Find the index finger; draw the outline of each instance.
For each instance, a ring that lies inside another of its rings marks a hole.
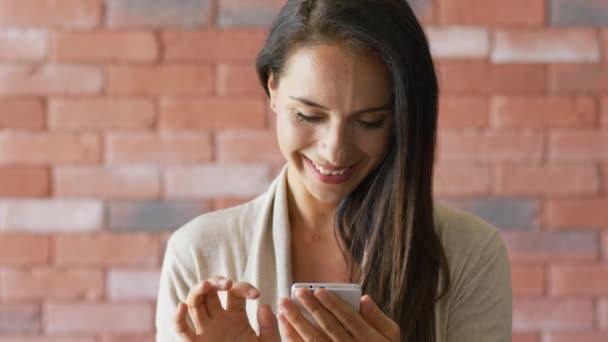
[[[333,314],[352,336],[363,336],[364,327],[369,327],[369,324],[362,318],[360,314],[356,311],[347,303],[343,301],[331,292],[324,289],[316,289],[314,293],[315,298],[328,310]]]
[[[227,297],[227,311],[244,311],[246,304],[246,299],[256,299],[260,294],[259,290],[249,283],[245,282],[236,282],[228,292]]]
[[[396,322],[395,322],[387,316],[384,313],[375,303],[369,295],[364,295],[361,300],[361,313],[364,319],[381,334],[391,341],[398,341],[400,337],[400,329]]]

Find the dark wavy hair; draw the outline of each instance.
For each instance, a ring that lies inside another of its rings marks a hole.
[[[298,47],[322,44],[340,44],[364,53],[374,53],[382,59],[391,75],[393,90],[393,122],[391,147],[385,159],[341,202],[337,212],[335,233],[343,254],[350,268],[351,281],[360,282],[364,292],[370,295],[383,311],[400,325],[402,341],[434,342],[434,303],[446,294],[450,286],[449,270],[445,253],[435,230],[432,183],[438,112],[438,82],[426,37],[407,0],[289,0],[281,10],[271,27],[268,37],[258,56],[256,66],[260,81],[269,96],[268,81],[270,73],[278,83],[286,61]],[[443,271],[443,288],[439,289],[439,273]]]

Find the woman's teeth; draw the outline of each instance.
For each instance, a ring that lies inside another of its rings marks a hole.
[[[338,176],[344,174],[350,168],[347,168],[339,170],[332,171],[325,169],[322,167],[313,162],[313,164],[317,170],[321,173],[325,175],[332,176]]]

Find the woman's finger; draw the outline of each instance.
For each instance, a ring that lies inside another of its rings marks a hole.
[[[187,305],[181,302],[178,305],[175,317],[175,329],[182,342],[190,342],[194,341],[195,335],[190,328],[187,323],[186,316],[187,309]]]
[[[281,337],[279,333],[277,319],[273,313],[272,310],[268,304],[264,304],[259,307],[257,313],[257,318],[260,329],[260,333],[259,337],[260,341],[265,342],[280,342]]]
[[[221,302],[218,295],[218,291],[227,291],[231,289],[233,282],[225,277],[219,276],[215,276],[206,280],[211,286],[210,290],[206,294],[204,298],[205,305],[209,317],[212,318],[221,314],[224,310],[222,307]]]
[[[295,330],[300,337],[307,341],[313,340],[314,341],[328,341],[321,331],[315,327],[304,317],[295,304],[289,299],[284,298],[279,301],[279,306],[282,314]]]
[[[319,325],[332,340],[344,341],[353,339],[351,335],[347,332],[339,321],[322,305],[317,301],[309,290],[305,289],[298,289],[296,292],[296,297],[300,303],[304,306],[304,308],[310,312]]]
[[[284,337],[286,338],[288,342],[304,342],[304,341],[300,335],[299,335],[295,329],[287,319],[282,313],[279,313],[277,317]]]
[[[197,334],[201,333],[204,325],[208,318],[208,314],[205,305],[204,300],[205,294],[209,291],[210,287],[209,282],[203,281],[198,285],[190,289],[186,302],[188,311]]]
[[[328,311],[332,313],[346,330],[353,336],[358,339],[366,339],[366,332],[369,332],[369,326],[357,311],[352,308],[352,306],[342,300],[334,294],[324,289],[318,289],[314,291],[314,296]]]
[[[400,329],[396,322],[395,322],[387,316],[382,311],[375,303],[369,295],[364,295],[361,300],[361,306],[360,311],[363,319],[382,335],[391,341],[400,341]]]
[[[260,294],[259,290],[249,283],[245,282],[238,282],[232,286],[227,295],[227,311],[244,311],[245,309],[247,299],[254,299],[258,298]]]

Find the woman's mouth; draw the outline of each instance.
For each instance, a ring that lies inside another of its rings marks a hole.
[[[353,173],[354,170],[357,164],[352,165],[348,167],[339,168],[333,167],[329,168],[318,164],[306,157],[304,157],[307,163],[310,167],[313,173],[317,179],[323,183],[330,184],[334,185],[343,183],[347,181]]]

